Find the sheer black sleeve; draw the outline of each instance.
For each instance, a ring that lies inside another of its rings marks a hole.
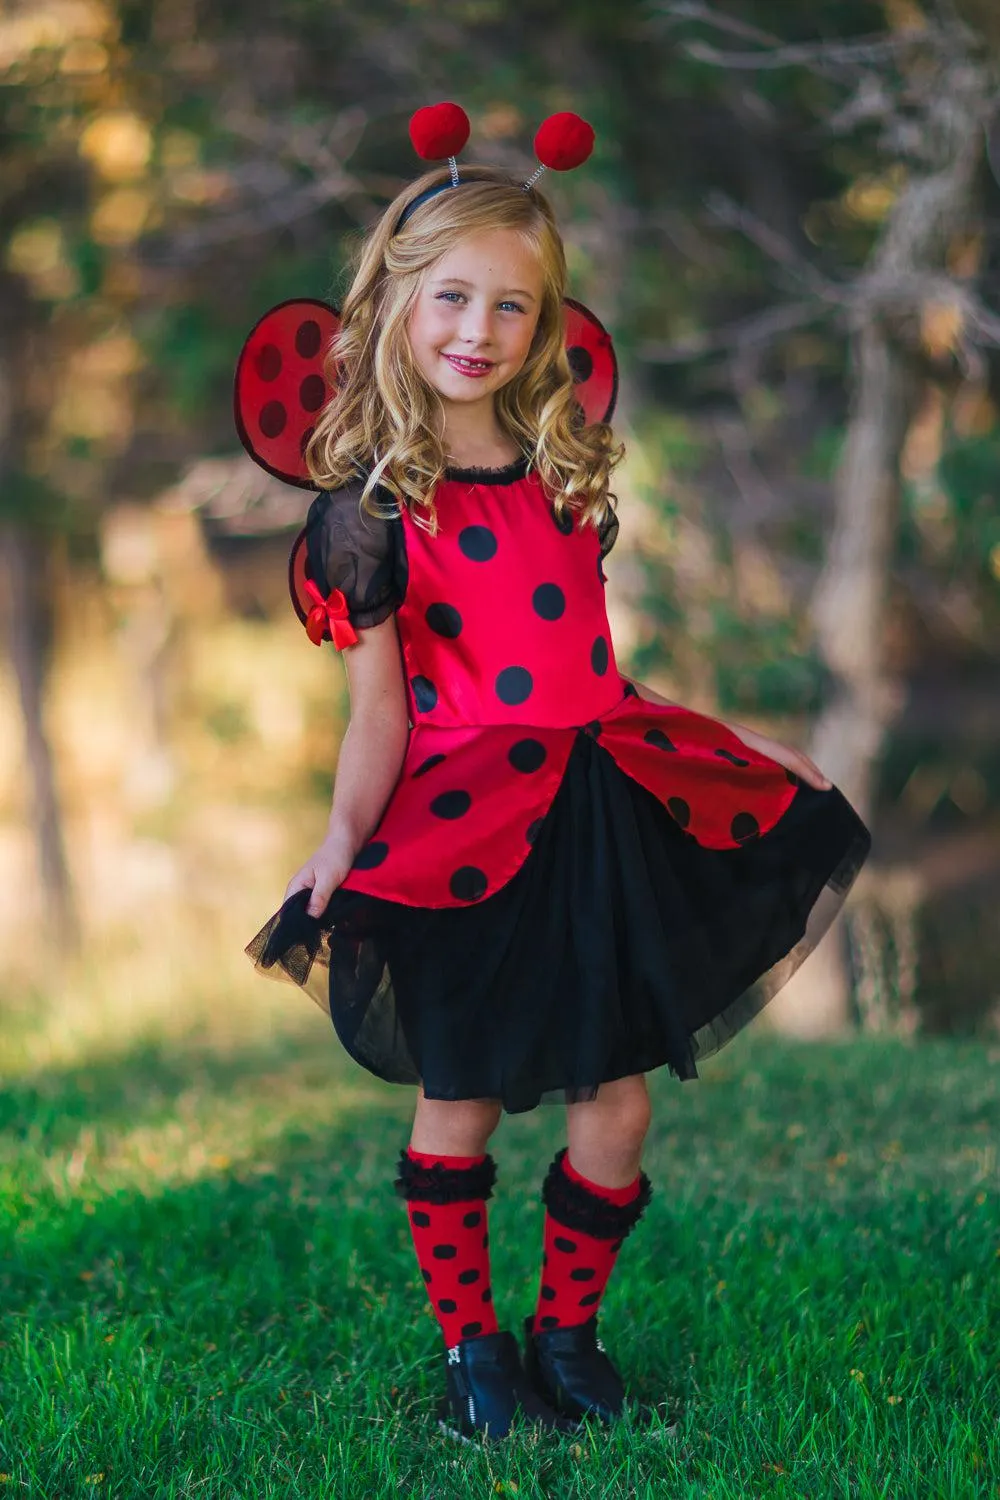
[[[325,595],[338,588],[346,597],[351,624],[359,629],[381,623],[401,605],[405,590],[405,564],[403,560],[400,520],[375,517],[359,507],[364,482],[360,479],[337,490],[320,492],[311,506],[306,521],[306,543],[309,573]]]
[[[614,545],[619,531],[619,522],[617,516],[609,504],[606,514],[598,524],[598,532],[600,543],[600,554],[602,558],[606,557]]]

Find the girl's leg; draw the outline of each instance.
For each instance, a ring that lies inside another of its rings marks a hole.
[[[567,1106],[568,1149],[557,1154],[544,1183],[543,1200],[546,1206],[542,1279],[534,1321],[534,1331],[578,1326],[595,1317],[622,1242],[637,1222],[649,1199],[649,1182],[640,1169],[642,1147],[650,1121],[650,1106],[644,1076],[637,1075],[602,1085],[594,1100]]]
[[[421,1273],[448,1349],[467,1339],[497,1332],[490,1280],[487,1204],[495,1177],[495,1164],[485,1149],[502,1113],[498,1101],[430,1101],[419,1091],[410,1146],[401,1153],[397,1189],[407,1203],[411,1231]]]

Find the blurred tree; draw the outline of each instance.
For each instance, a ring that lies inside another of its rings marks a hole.
[[[727,51],[699,40],[685,50],[698,61],[743,74],[797,67],[836,85],[841,94],[824,125],[834,139],[864,127],[874,129],[882,169],[855,188],[879,197],[879,227],[860,275],[835,280],[808,262],[798,244],[750,211],[723,204],[724,213],[768,254],[799,271],[799,316],[834,311],[845,319],[850,341],[850,402],[845,436],[834,480],[832,532],[812,603],[817,641],[832,684],[813,730],[810,752],[869,822],[873,814],[873,771],[904,696],[887,651],[891,569],[896,550],[904,447],[918,415],[922,386],[948,368],[965,375],[983,365],[980,349],[1000,344],[1000,319],[984,306],[975,289],[984,229],[980,192],[984,144],[997,111],[998,61],[983,33],[970,27],[947,0],[925,12],[915,0],[885,0],[887,31],[859,38],[786,44],[731,14],[700,3],[667,4],[666,14],[739,39],[745,48]],[[771,1009],[771,1017],[802,1035],[841,1031],[850,1015],[850,988],[843,944],[828,940],[803,976],[786,987]]]

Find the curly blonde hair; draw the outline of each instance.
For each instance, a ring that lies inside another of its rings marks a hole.
[[[463,165],[460,188],[441,192],[418,207],[397,234],[396,225],[410,203],[421,193],[448,180],[448,169],[434,169],[412,183],[392,202],[362,241],[339,332],[328,357],[328,376],[337,394],[322,412],[305,454],[310,474],[320,488],[335,489],[366,474],[360,505],[374,515],[395,515],[404,504],[417,524],[436,532],[434,490],[446,471],[440,399],[414,363],[407,335],[408,319],[426,270],[464,238],[488,230],[511,229],[521,233],[537,252],[544,277],[538,325],[524,366],[495,396],[497,418],[539,475],[560,517],[570,509],[595,526],[611,508],[610,475],[623,453],[607,423],[584,424],[565,350],[563,307],[566,273],[564,250],[551,207],[536,189],[527,190],[498,168]],[[380,485],[395,498],[391,511],[377,495]]]

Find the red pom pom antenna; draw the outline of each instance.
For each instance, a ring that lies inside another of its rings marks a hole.
[[[456,156],[467,143],[471,128],[467,114],[460,106],[452,102],[442,102],[418,109],[411,118],[409,127],[410,139],[418,156],[429,161],[442,160]]]
[[[557,171],[568,171],[580,166],[592,153],[595,137],[594,131],[590,124],[575,113],[563,112],[551,116],[544,121],[536,134],[534,144],[535,154],[542,166]]]

